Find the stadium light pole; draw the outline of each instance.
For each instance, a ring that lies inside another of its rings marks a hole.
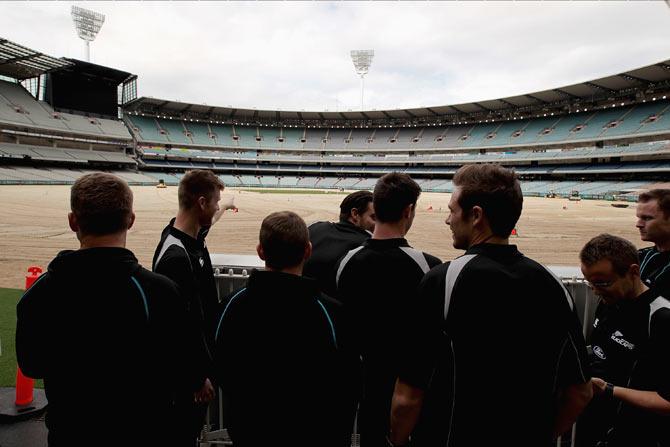
[[[350,53],[356,72],[361,78],[361,110],[365,109],[364,108],[364,76],[368,73],[372,60],[374,56],[374,50],[352,50]]]
[[[72,6],[71,11],[71,15],[79,37],[86,42],[86,61],[90,63],[90,42],[94,41],[105,20],[105,16],[100,13],[76,6]]]

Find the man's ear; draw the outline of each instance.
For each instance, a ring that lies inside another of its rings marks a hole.
[[[260,259],[264,261],[266,260],[263,249],[260,243],[259,243],[256,248],[257,253]]]
[[[635,277],[639,277],[640,275],[640,266],[637,264],[632,264],[629,268],[628,273],[634,276]]]
[[[136,216],[134,212],[131,212],[129,221],[128,228],[126,229],[130,230],[135,222]]]
[[[403,211],[403,216],[405,219],[409,219],[411,216],[416,204],[408,204]]]
[[[306,261],[311,257],[313,249],[312,244],[313,243],[309,242],[308,243],[305,247],[304,255],[303,257],[303,261]]]
[[[353,220],[353,223],[356,224],[358,223],[360,215],[358,209],[354,208],[352,208],[350,212],[350,217],[349,215],[350,220]]]
[[[476,205],[471,208],[471,209],[469,213],[473,226],[481,225],[483,222],[485,218],[483,210],[480,206]]]
[[[78,222],[77,221],[76,216],[73,212],[69,212],[68,215],[68,221],[70,229],[74,232],[77,233],[79,230]]]
[[[204,196],[200,196],[199,198],[198,196],[197,202],[199,206],[200,210],[204,210],[206,206],[207,202],[207,200]]]

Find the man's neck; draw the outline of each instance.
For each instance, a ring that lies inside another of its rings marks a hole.
[[[481,244],[485,243],[489,244],[504,245],[509,245],[509,238],[505,238],[498,236],[496,236],[489,232],[479,233],[475,234],[472,240],[471,239],[470,247]]]
[[[357,227],[356,223],[351,220],[353,219],[349,218],[347,219],[340,219],[340,223],[347,223],[353,226]]]
[[[126,248],[126,238],[127,232],[123,231],[122,233],[118,233],[107,235],[84,235],[80,236],[80,249],[99,248],[105,247]]]
[[[180,209],[177,214],[173,227],[190,236],[194,239],[197,239],[198,234],[201,228],[197,217],[192,213]]]
[[[301,264],[297,266],[292,267],[288,267],[281,269],[275,269],[271,267],[270,267],[266,264],[265,266],[265,270],[268,271],[279,272],[296,275],[297,276],[302,276],[303,268],[303,264]]]
[[[377,240],[389,239],[404,238],[406,233],[405,228],[406,228],[404,220],[402,221],[391,223],[384,223],[377,221],[375,227],[372,237],[372,239],[379,239]]]
[[[647,286],[638,278],[634,286],[635,297],[637,298],[638,297],[648,290],[649,290],[649,287]]]
[[[666,241],[664,241],[656,243],[656,247],[657,251],[661,252],[665,252],[670,251],[670,240]]]

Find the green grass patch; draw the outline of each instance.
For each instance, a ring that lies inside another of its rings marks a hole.
[[[24,291],[17,289],[12,289],[0,288],[0,340],[2,351],[0,357],[0,386],[5,387],[13,387],[15,384],[17,362],[15,348],[16,312],[16,305]],[[35,383],[36,387],[43,388],[42,381],[40,380]]]
[[[347,192],[336,190],[329,190],[307,189],[290,189],[270,188],[266,189],[262,188],[235,188],[235,190],[238,190],[251,192],[255,192],[263,194],[348,194]]]

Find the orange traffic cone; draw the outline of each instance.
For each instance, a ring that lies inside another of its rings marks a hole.
[[[15,404],[18,406],[25,406],[33,402],[34,379],[24,376],[17,364],[16,385],[15,383],[16,395]],[[39,277],[42,272],[41,268],[36,266],[32,266],[28,268],[29,275],[26,275],[25,289],[28,290],[35,282]]]
[[[43,270],[40,267],[36,266],[32,266],[28,268],[29,275],[26,275],[25,289],[28,290],[39,277]]]
[[[25,406],[30,404],[33,400],[34,383],[34,379],[24,376],[22,372],[17,365],[16,383],[15,387],[16,393],[15,405],[20,406]]]
[[[12,422],[15,421],[28,419],[44,412],[47,405],[47,401],[45,393],[43,389],[35,389],[34,386],[35,379],[26,377],[17,364],[16,381],[15,387],[0,387],[0,424],[8,421]],[[26,276],[26,290],[30,288],[38,279],[43,270],[39,267],[31,265]]]

